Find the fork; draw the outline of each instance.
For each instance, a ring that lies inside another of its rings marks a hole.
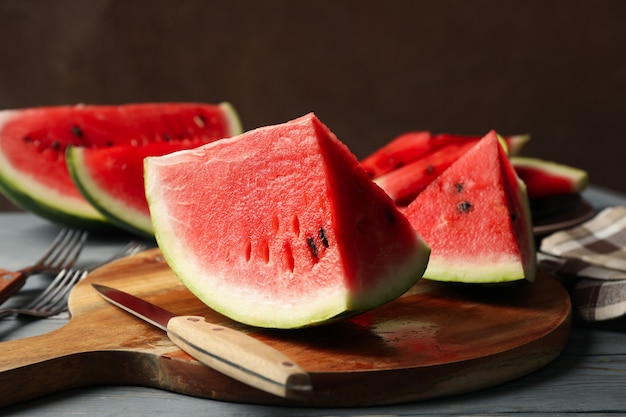
[[[11,314],[18,314],[41,318],[50,317],[64,312],[67,308],[67,300],[70,292],[78,282],[84,278],[90,271],[119,258],[137,253],[145,249],[147,245],[131,241],[107,260],[93,265],[86,269],[64,269],[60,271],[54,279],[40,295],[26,306],[18,308],[8,308],[0,309],[0,318],[4,317]]]
[[[69,268],[74,264],[83,248],[89,232],[73,229],[63,228],[55,238],[43,256],[34,264],[16,271],[9,271],[4,269],[0,269],[0,304],[4,303],[8,298],[19,290],[25,283],[28,277],[35,274],[44,272],[57,273],[62,270]]]

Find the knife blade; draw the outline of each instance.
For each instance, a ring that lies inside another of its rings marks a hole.
[[[245,333],[216,324],[209,323],[202,316],[179,316],[158,306],[120,290],[98,284],[92,284],[93,288],[106,300],[116,306],[167,332],[168,336],[176,345],[202,363],[241,382],[275,395],[287,398],[297,398],[312,390],[310,376],[291,359],[278,350]]]

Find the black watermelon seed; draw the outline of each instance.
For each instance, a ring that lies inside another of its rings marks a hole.
[[[329,247],[329,243],[327,237],[326,237],[324,228],[320,228],[319,232],[319,236],[321,240],[323,245],[327,248]]]
[[[83,133],[82,129],[78,126],[76,125],[72,125],[70,129],[72,133],[73,134],[77,137],[79,138],[83,138]]]
[[[517,219],[517,213],[513,212],[510,212],[510,217],[512,222],[515,222]]]
[[[472,208],[472,204],[466,201],[462,202],[457,205],[457,210],[461,213],[465,214],[469,212]]]
[[[310,250],[313,257],[317,258],[318,256],[318,249],[313,238],[312,237],[308,237],[307,240],[307,244]]]
[[[457,193],[459,193],[463,192],[464,188],[464,187],[463,183],[456,183],[455,185],[455,189]]]

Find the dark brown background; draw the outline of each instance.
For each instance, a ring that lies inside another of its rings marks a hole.
[[[238,109],[245,129],[282,122],[313,111],[361,158],[398,134],[410,130],[482,134],[493,128],[504,134],[530,133],[533,137],[524,153],[585,168],[595,184],[626,192],[624,158],[626,154],[624,113],[626,106],[626,1],[532,1],[484,0],[407,1],[335,0],[324,1],[160,0],[0,0],[0,108],[78,103],[109,104],[143,101],[229,101]]]

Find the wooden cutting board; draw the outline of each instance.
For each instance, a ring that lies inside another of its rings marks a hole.
[[[100,384],[118,384],[148,386],[201,397],[236,402],[314,406],[360,406],[414,401],[469,392],[502,383],[529,373],[549,363],[564,349],[569,336],[571,308],[568,294],[558,282],[542,274],[534,284],[493,287],[477,287],[421,281],[404,296],[375,310],[330,326],[298,330],[257,329],[233,322],[206,307],[181,284],[165,263],[158,249],[154,249],[114,262],[91,273],[72,293],[69,302],[71,318],[67,325],[47,334],[0,344],[0,407],[75,387]],[[311,394],[296,400],[286,400],[244,385],[199,363],[171,343],[164,332],[107,303],[91,287],[90,283],[100,283],[124,290],[177,313],[203,315],[210,321],[243,330],[284,352],[310,373],[314,388]]]

